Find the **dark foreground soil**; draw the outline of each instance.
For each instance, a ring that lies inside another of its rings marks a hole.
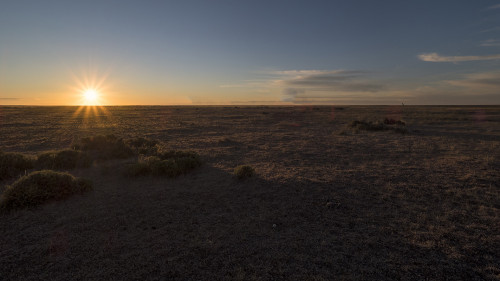
[[[123,164],[129,160],[96,163],[90,168],[69,171],[74,175],[88,178],[94,182],[94,191],[27,210],[20,210],[0,215],[0,280],[500,280],[500,107],[348,107],[110,107],[86,111],[71,107],[0,107],[0,149],[35,155],[42,151],[65,148],[77,137],[112,133],[125,137],[141,136],[162,140],[169,148],[198,151],[204,162],[203,166],[191,173],[174,179],[151,177],[128,178],[123,175]],[[407,135],[392,131],[366,131],[349,129],[348,124],[355,120],[381,120],[385,118],[403,119],[409,131]],[[256,177],[241,181],[232,174],[234,168],[242,163],[255,167]]]

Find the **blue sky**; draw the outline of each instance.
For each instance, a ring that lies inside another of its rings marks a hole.
[[[401,104],[500,104],[500,1],[235,1],[14,1],[0,2],[0,104],[78,104],[86,87],[100,88],[101,104]]]

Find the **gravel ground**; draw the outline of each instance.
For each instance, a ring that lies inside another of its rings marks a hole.
[[[70,171],[73,175],[90,179],[94,184],[94,191],[31,209],[16,211],[0,215],[0,280],[384,280],[500,280],[500,107],[390,106],[218,107],[110,107],[78,110],[74,107],[0,107],[0,149],[33,155],[45,151],[66,148],[79,137],[112,133],[126,138],[140,136],[161,140],[171,149],[194,150],[200,154],[204,162],[201,168],[175,179],[152,177],[126,178],[122,167],[129,160],[94,163],[91,168]],[[385,118],[404,119],[409,133],[401,134],[391,131],[366,131],[349,128],[353,120],[381,121]],[[232,173],[235,167],[244,163],[256,169],[256,177],[239,181]]]

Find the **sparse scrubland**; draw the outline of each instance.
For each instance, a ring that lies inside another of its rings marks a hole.
[[[0,213],[0,279],[11,280],[171,280],[500,280],[500,106],[401,106],[193,107],[108,107],[109,115],[76,115],[74,107],[0,107],[0,194],[4,212]],[[235,180],[240,176],[254,175],[251,180]],[[252,163],[248,168],[234,168],[243,163]]]
[[[69,195],[90,189],[92,183],[85,179],[75,179],[68,173],[61,173],[52,170],[71,170],[77,168],[89,168],[94,161],[102,161],[135,157],[140,159],[132,164],[128,164],[126,175],[133,176],[140,176],[149,175],[175,177],[188,172],[202,165],[200,157],[197,153],[186,151],[165,151],[160,142],[156,140],[151,140],[141,137],[127,140],[110,134],[87,137],[78,140],[71,145],[72,149],[65,149],[58,151],[45,152],[38,155],[35,160],[22,154],[16,153],[0,153],[1,179],[11,178],[23,171],[26,172],[34,167],[40,171],[35,171],[21,178],[6,188],[0,198],[0,210],[6,210],[17,209],[36,206],[54,200],[67,198]]]

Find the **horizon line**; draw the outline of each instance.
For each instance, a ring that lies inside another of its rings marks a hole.
[[[322,107],[339,106],[405,106],[500,106],[500,104],[402,104],[336,104],[186,104],[177,104],[179,105],[172,104],[168,105],[156,104],[146,104],[124,105],[47,105],[25,104],[20,104],[4,105],[0,104],[0,107],[24,107],[22,106],[31,107],[122,107],[145,106],[186,107],[195,107],[200,106],[215,107],[240,106],[247,107],[270,106],[274,106],[278,107],[285,106],[297,106],[301,107],[308,106],[317,106]]]

